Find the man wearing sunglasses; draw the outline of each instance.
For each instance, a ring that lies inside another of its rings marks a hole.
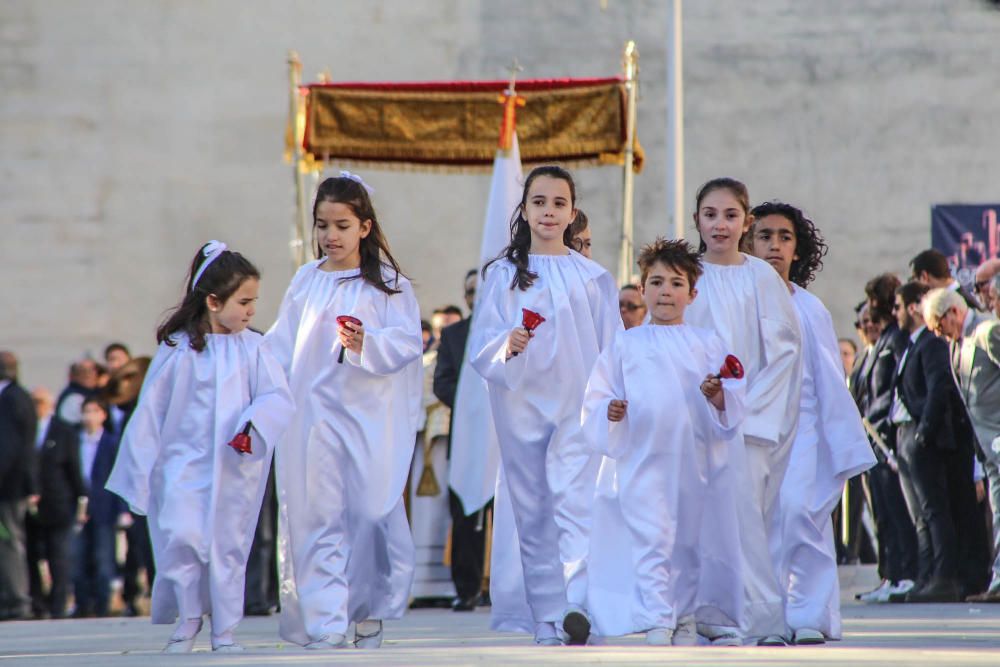
[[[644,322],[646,315],[646,307],[643,301],[639,290],[637,286],[632,284],[627,284],[620,289],[619,296],[619,302],[620,312],[625,329],[629,329],[640,325]]]

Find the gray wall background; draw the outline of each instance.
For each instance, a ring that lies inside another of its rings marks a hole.
[[[119,338],[139,353],[153,352],[155,323],[179,297],[186,265],[201,242],[220,237],[252,258],[265,273],[256,326],[269,327],[292,272],[288,245],[293,204],[290,168],[281,161],[287,99],[285,53],[290,47],[300,51],[307,80],[328,67],[335,80],[429,80],[501,78],[514,55],[524,64],[523,77],[602,76],[619,72],[622,45],[631,37],[640,48],[639,135],[647,155],[647,169],[636,178],[636,241],[671,232],[666,206],[666,1],[645,0],[583,0],[362,0],[267,2],[168,0],[3,0],[0,10],[0,344],[20,354],[24,382],[61,388],[67,362]],[[685,4],[686,203],[689,214],[696,187],[711,177],[730,174],[747,182],[754,202],[778,197],[804,207],[822,229],[832,249],[814,290],[830,307],[842,335],[851,333],[852,309],[867,278],[882,270],[905,272],[908,258],[929,245],[929,208],[933,203],[996,200],[1000,149],[1000,14],[981,0],[688,0]],[[423,311],[460,299],[461,276],[476,261],[489,177],[359,170],[377,188],[376,205],[396,255],[416,282]],[[615,168],[578,169],[580,202],[595,226],[595,258],[615,272],[621,176]]]

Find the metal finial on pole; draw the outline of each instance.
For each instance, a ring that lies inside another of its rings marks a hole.
[[[513,94],[515,91],[517,73],[523,71],[524,68],[521,66],[516,56],[512,61],[509,68],[510,76],[508,88],[509,93]]]
[[[626,109],[626,135],[624,151],[623,180],[623,199],[621,245],[618,272],[619,285],[627,284],[630,280],[634,257],[633,232],[634,172],[634,153],[638,76],[638,52],[634,40],[630,40],[626,43],[623,55],[623,66],[625,77]]]

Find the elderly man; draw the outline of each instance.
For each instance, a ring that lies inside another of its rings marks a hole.
[[[984,593],[970,596],[968,601],[985,602],[1000,602],[1000,322],[986,314],[977,313],[969,309],[963,298],[952,290],[936,289],[929,292],[923,303],[924,317],[930,329],[950,342],[952,370],[978,439],[983,457],[983,463],[989,483],[993,516],[994,554],[990,584]]]
[[[989,311],[993,310],[996,305],[994,301],[995,297],[991,288],[995,276],[1000,275],[1000,259],[993,258],[984,262],[976,269],[974,286],[977,295],[983,305],[985,310]]]
[[[633,284],[627,284],[620,289],[619,296],[619,302],[620,312],[625,329],[629,329],[641,325],[645,319],[646,315],[646,307],[640,292],[639,287]]]

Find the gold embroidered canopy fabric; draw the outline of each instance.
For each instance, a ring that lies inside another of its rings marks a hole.
[[[303,148],[318,160],[340,160],[431,167],[474,167],[491,165],[496,153],[503,110],[502,97],[507,81],[385,84],[316,84],[308,86]],[[626,133],[624,83],[621,79],[588,79],[529,80],[518,83],[517,92],[527,103],[517,110],[516,129],[523,163],[559,162],[581,164],[623,164]],[[641,168],[641,150],[636,142],[634,169]]]

